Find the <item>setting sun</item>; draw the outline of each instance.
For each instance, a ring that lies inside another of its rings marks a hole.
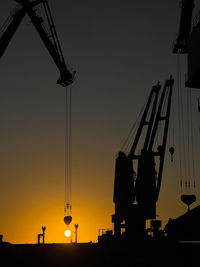
[[[65,233],[65,234],[66,237],[70,237],[71,235],[71,231],[70,230],[66,230]]]

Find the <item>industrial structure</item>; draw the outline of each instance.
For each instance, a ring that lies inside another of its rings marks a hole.
[[[198,206],[188,211],[182,215],[174,219],[170,218],[164,229],[165,232],[170,240],[177,241],[199,241],[200,239],[200,231],[199,227],[200,223],[200,206]]]
[[[200,88],[200,79],[199,75],[200,69],[200,52],[199,48],[200,42],[200,16],[198,15],[193,19],[193,12],[195,5],[194,0],[181,0],[181,13],[178,36],[173,48],[173,53],[178,54],[186,54],[187,56],[188,68],[187,75],[185,83],[186,87],[195,88]]]
[[[36,0],[32,1],[26,0],[15,0],[19,5],[11,14],[4,24],[1,29],[0,42],[0,58],[2,57],[6,50],[14,35],[20,24],[26,15],[28,15],[32,23],[35,27],[39,35],[58,69],[60,73],[60,77],[58,79],[56,83],[64,87],[67,87],[73,83],[74,81],[75,72],[70,69],[66,64],[58,37],[53,18],[50,9],[49,5],[47,0]],[[65,189],[65,203],[64,212],[66,216],[64,217],[64,221],[68,226],[72,220],[71,213],[70,180],[70,167],[71,161],[70,157],[71,151],[71,142],[70,138],[71,134],[71,129],[70,125],[71,119],[71,87],[68,89],[66,89],[66,96],[65,119],[65,182],[67,189]],[[37,11],[37,5],[42,5],[46,18],[43,18]]]
[[[115,214],[111,217],[114,224],[114,236],[112,237],[114,241],[128,241],[128,243],[137,243],[143,241],[148,237],[149,233],[153,233],[151,236],[157,239],[166,237],[171,240],[183,241],[200,240],[199,220],[200,214],[200,205],[192,209],[190,207],[196,200],[196,195],[190,193],[191,188],[196,189],[195,176],[192,182],[188,176],[184,182],[182,175],[180,178],[180,188],[186,187],[186,194],[182,193],[180,198],[183,203],[187,205],[188,209],[186,213],[175,219],[170,219],[165,228],[161,231],[161,221],[156,219],[156,202],[158,201],[162,178],[168,129],[172,96],[172,89],[174,81],[171,77],[166,81],[158,106],[159,92],[162,89],[159,83],[152,88],[147,102],[130,151],[128,154],[120,151],[116,160],[115,170],[114,191]],[[187,76],[185,82],[188,91],[192,88],[200,88],[200,13],[193,21],[193,10],[195,6],[194,0],[182,0],[180,5],[181,9],[181,13],[178,37],[174,43],[173,48],[173,53],[178,54],[178,86],[179,102],[178,106],[182,105],[181,80],[180,60],[179,58],[181,54],[187,54],[188,70]],[[162,142],[155,148],[155,143],[157,131],[160,130],[158,126],[161,121],[163,125]],[[99,236],[99,242],[111,240],[110,231]],[[189,94],[187,101],[187,112],[191,112],[191,94]],[[192,119],[188,116],[188,126],[192,131],[191,135],[193,139]],[[179,124],[183,124],[183,109],[181,116],[179,114]],[[173,160],[174,147],[170,147],[171,161]],[[164,104],[167,106],[165,114],[161,114]],[[146,228],[146,221],[150,219],[150,228]],[[188,140],[188,151],[193,149],[193,143],[191,148]],[[184,134],[179,127],[180,134],[179,139]],[[200,101],[198,98],[198,110],[200,110]],[[146,126],[146,130],[142,137],[142,132]],[[180,159],[181,162],[182,155],[179,155]],[[156,161],[156,156],[160,159]],[[185,175],[191,176],[191,173]],[[182,164],[180,161],[180,169]]]
[[[195,7],[195,0],[182,0],[180,5],[181,9],[181,13],[179,27],[179,31],[176,42],[174,44],[173,53],[177,54],[179,65],[180,63],[179,57],[183,54],[187,55],[187,73],[185,82],[185,86],[191,91],[191,87],[192,88],[200,89],[200,27],[200,13],[195,17],[193,19],[193,11]],[[196,201],[196,195],[190,193],[190,179],[188,184],[186,180],[186,188],[189,187],[187,194],[181,194],[181,201],[187,205],[188,209],[186,213],[180,216],[175,219],[169,219],[169,221],[165,227],[165,231],[170,239],[176,240],[189,241],[200,241],[200,231],[199,227],[200,209],[200,205],[190,210],[190,205]],[[180,66],[178,66],[178,70],[180,73]],[[198,100],[198,111],[199,109],[199,98]],[[194,189],[195,187],[195,180],[193,176],[194,182]]]
[[[161,185],[165,154],[166,145],[169,121],[171,104],[172,93],[174,81],[172,77],[166,81],[159,100],[159,94],[161,90],[161,85],[158,83],[157,85],[153,86],[148,99],[130,151],[128,155],[120,151],[116,161],[115,174],[114,193],[115,213],[112,218],[114,225],[114,235],[116,239],[127,239],[131,241],[136,240],[143,240],[146,236],[146,220],[154,220],[153,226],[156,224],[156,203],[158,199]],[[162,134],[161,143],[155,148],[156,135],[160,126],[162,121]],[[155,158],[158,158],[158,166],[156,166]],[[142,147],[138,146],[143,143]]]
[[[47,0],[36,0],[31,2],[28,0],[16,0],[20,5],[12,14],[5,23],[2,27],[3,31],[0,37],[0,57],[2,57],[9,44],[13,37],[21,22],[25,16],[27,14],[32,22],[41,38],[60,72],[60,76],[57,83],[65,87],[73,83],[75,73],[71,71],[67,68],[58,37],[52,15],[50,10],[49,5]],[[42,4],[46,15],[46,19],[49,27],[44,27],[44,20],[37,12],[36,7],[41,4]],[[47,32],[47,28],[50,30]]]
[[[115,207],[115,213],[112,217],[112,221],[114,225],[114,236],[110,230],[103,236],[98,238],[100,242],[105,237],[115,242],[125,242],[129,244],[143,242],[149,238],[149,232],[156,239],[164,238],[164,232],[168,239],[179,240],[200,240],[200,233],[199,229],[200,217],[200,206],[191,210],[190,205],[196,201],[196,195],[192,194],[182,194],[181,199],[188,207],[188,212],[175,219],[170,219],[163,231],[160,231],[161,221],[157,219],[156,207],[162,183],[163,169],[164,166],[172,97],[174,80],[171,75],[165,82],[163,89],[159,82],[152,87],[141,117],[130,151],[126,154],[122,149],[118,154],[116,159],[114,185],[114,195],[113,200]],[[69,69],[66,64],[62,51],[49,5],[47,0],[15,0],[19,5],[9,18],[4,26],[0,39],[0,57],[3,56],[16,31],[24,18],[27,14],[36,29],[58,69],[60,73],[57,83],[63,87],[67,87],[73,83],[75,72]],[[200,88],[200,20],[192,21],[194,5],[194,0],[182,0],[179,33],[173,48],[173,53],[178,54],[188,54],[188,74],[185,85],[194,88]],[[71,102],[71,90],[69,90],[69,98],[66,90],[66,106],[65,161],[65,185],[67,189],[65,193],[64,221],[67,226],[72,223],[71,208],[70,175],[71,151],[70,138],[71,134],[70,125],[71,120],[70,116]],[[48,27],[44,27],[44,20],[37,11],[37,5],[42,5],[45,13]],[[38,234],[38,245],[42,237],[44,244],[45,227],[42,228],[43,234]],[[75,224],[75,243],[77,243],[77,238],[78,224]],[[174,147],[170,147],[171,161],[175,151]],[[157,140],[158,131],[160,131],[161,140]],[[147,228],[146,222],[150,219],[150,228]],[[200,100],[198,100],[198,107],[200,111]],[[0,237],[0,243],[2,243],[2,237]]]
[[[42,239],[42,244],[46,243],[45,242],[45,235],[46,227],[44,226],[42,226],[42,234],[38,234],[38,244],[41,244],[41,237]]]

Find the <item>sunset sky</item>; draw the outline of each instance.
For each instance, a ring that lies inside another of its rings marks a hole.
[[[114,211],[113,192],[115,158],[148,96],[151,87],[159,81],[163,84],[170,75],[177,77],[177,56],[172,54],[172,44],[177,34],[180,14],[179,1],[161,0],[145,1],[119,0],[49,0],[50,5],[65,58],[67,63],[73,67],[77,73],[73,88],[72,147],[72,222],[70,230],[74,231],[74,224],[79,223],[78,242],[97,241],[98,229],[112,228],[111,217]],[[4,240],[13,243],[36,243],[42,226],[46,226],[46,242],[53,243],[69,242],[64,235],[66,227],[63,221],[64,215],[64,113],[65,103],[64,99],[65,89],[56,84],[59,73],[30,20],[26,16],[0,62],[1,79],[0,84],[0,233],[4,235]],[[157,212],[164,225],[170,217],[175,218],[187,210],[180,200],[178,147],[176,147],[179,134],[177,124],[177,82],[175,82],[174,91],[175,151],[174,162],[171,164],[168,149],[172,144],[167,143],[166,161]],[[200,157],[199,115],[197,108],[197,100],[200,95],[200,91],[193,89],[192,94],[195,143],[195,160]],[[3,0],[0,5],[0,21],[2,25],[16,4],[10,0]],[[199,169],[195,162],[197,206],[199,202]],[[186,70],[186,58],[182,56],[183,76]],[[183,88],[184,97],[187,90]]]

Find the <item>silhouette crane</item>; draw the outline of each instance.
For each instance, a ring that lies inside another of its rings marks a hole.
[[[161,87],[159,83],[152,88],[138,128],[135,137],[133,144],[128,155],[123,152],[119,152],[116,162],[115,169],[114,195],[115,213],[112,218],[114,225],[114,236],[118,239],[122,239],[122,229],[125,229],[124,236],[131,242],[134,240],[142,240],[146,234],[145,224],[147,219],[156,219],[156,203],[158,199],[161,185],[165,154],[166,145],[169,121],[171,104],[172,92],[174,80],[171,77],[166,81],[158,104],[158,98]],[[156,151],[153,150],[155,143],[156,135],[158,131],[159,122],[162,122],[163,128],[161,142]],[[133,166],[133,161],[137,159],[137,174]],[[141,153],[137,154],[138,146],[143,143]],[[158,157],[158,167],[156,171],[155,157]],[[142,131],[146,133],[143,139]],[[147,128],[145,132],[145,127]]]
[[[0,59],[5,52],[15,33],[26,14],[28,15],[32,23],[36,29],[47,49],[58,69],[60,73],[60,76],[56,83],[64,87],[66,87],[73,83],[75,74],[75,72],[69,69],[66,64],[58,37],[53,19],[48,2],[47,0],[36,0],[32,1],[26,0],[14,0],[20,5],[14,10],[1,29],[0,36]],[[70,138],[66,139],[70,134],[70,125],[68,128],[68,120],[71,121],[71,111],[70,113],[71,105],[71,88],[69,88],[69,93],[70,97],[69,104],[69,110],[68,109],[68,103],[67,101],[68,97],[68,93],[66,89],[66,130],[65,135],[66,143],[66,147],[70,147]],[[38,13],[36,7],[42,4],[46,18],[47,25],[45,25],[43,17]],[[70,216],[66,216],[65,223],[69,224],[73,218]]]
[[[58,69],[60,73],[60,76],[57,83],[65,87],[73,83],[74,79],[75,72],[70,71],[69,68],[67,68],[58,37],[53,19],[48,2],[47,0],[36,0],[31,2],[27,0],[15,0],[19,5],[16,10],[13,11],[11,15],[1,29],[2,29],[0,39],[0,58],[2,57],[14,35],[20,24],[27,13],[32,23],[35,27],[42,40],[51,56]],[[44,19],[37,12],[36,8],[38,5],[42,5],[46,16],[47,28],[44,24]]]

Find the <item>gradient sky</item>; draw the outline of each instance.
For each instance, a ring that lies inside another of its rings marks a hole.
[[[177,58],[171,51],[173,41],[177,33],[179,20],[179,1],[162,0],[145,1],[119,0],[58,0],[49,0],[59,37],[66,60],[77,72],[76,80],[73,86],[73,145],[72,210],[73,223],[79,223],[79,242],[96,241],[99,228],[112,228],[111,217],[114,211],[113,193],[115,157],[127,135],[149,93],[150,88],[159,81],[163,83],[172,73],[176,80],[177,67]],[[0,90],[0,145],[1,149],[0,158],[0,231],[6,241],[17,243],[32,243],[36,241],[42,225],[46,225],[47,242],[67,242],[64,233],[66,227],[63,222],[64,210],[64,89],[55,84],[59,74],[52,60],[33,26],[27,17],[22,23],[0,62],[1,81]],[[176,153],[173,165],[170,161],[170,157],[167,152],[162,185],[157,213],[165,224],[169,217],[176,217],[187,209],[180,201],[178,158]],[[14,0],[1,1],[0,8],[1,26],[15,5]],[[195,133],[198,139],[198,115],[194,101]],[[197,102],[198,90],[193,90],[193,99]],[[181,64],[185,65],[186,61],[184,57]]]

